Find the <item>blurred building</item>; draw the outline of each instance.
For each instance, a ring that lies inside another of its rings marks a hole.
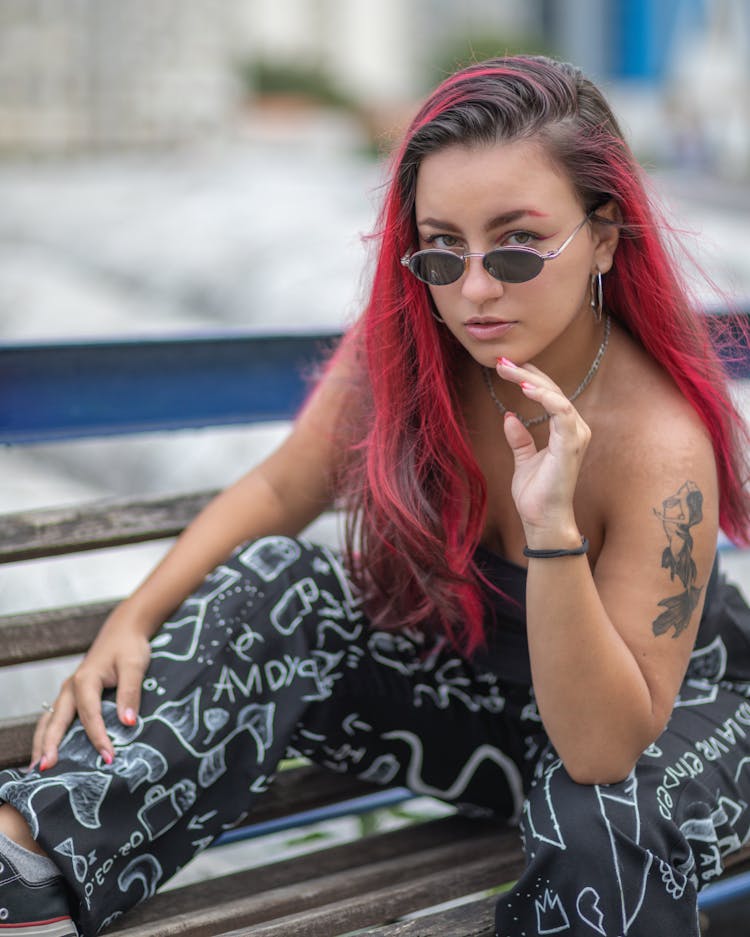
[[[53,152],[89,147],[168,143],[219,132],[231,126],[241,108],[269,83],[337,97],[367,111],[389,110],[413,101],[457,63],[504,51],[544,51],[575,62],[618,94],[631,115],[634,138],[648,148],[650,135],[668,130],[666,142],[651,146],[652,155],[702,163],[739,177],[747,174],[750,161],[750,14],[748,0],[489,0],[315,0],[47,0],[0,0],[0,151]]]

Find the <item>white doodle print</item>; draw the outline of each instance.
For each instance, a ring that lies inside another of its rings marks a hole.
[[[31,804],[40,793],[50,791],[57,787],[62,787],[67,794],[73,814],[77,822],[90,829],[96,829],[100,826],[99,811],[111,783],[111,777],[99,771],[69,772],[65,775],[34,779],[29,778],[18,782],[11,781],[0,786],[0,801],[11,801],[18,811],[23,814],[29,825],[33,836],[37,838],[39,831],[38,815]]]
[[[499,713],[504,709],[505,701],[495,685],[489,685],[487,695],[481,695],[471,688],[471,682],[465,675],[465,665],[460,659],[450,659],[433,673],[437,686],[421,683],[415,684],[413,697],[415,706],[422,706],[422,696],[430,698],[437,709],[448,709],[454,700],[459,700],[470,712],[478,712],[484,710],[494,713]]]
[[[273,745],[274,737],[273,721],[276,709],[276,703],[271,702],[263,704],[254,703],[243,707],[238,714],[237,723],[237,729],[246,729],[251,733],[256,742],[258,753],[258,764],[262,761],[267,750]]]
[[[530,834],[536,839],[545,842],[562,850],[567,848],[562,836],[551,793],[551,785],[553,776],[556,771],[562,768],[562,761],[558,760],[552,767],[546,770],[544,778],[544,804],[546,808],[546,815],[542,815],[542,809],[539,797],[533,798],[534,807],[531,806],[531,799],[527,799],[524,804],[524,813]]]
[[[151,718],[160,720],[168,725],[184,744],[192,742],[196,737],[200,729],[200,708],[201,688],[197,687],[191,694],[173,702],[167,702],[158,707]]]
[[[720,839],[717,830],[730,828],[744,810],[737,803],[726,798],[720,798],[718,804],[709,816],[692,818],[679,825],[683,835],[692,845],[698,856],[701,878],[705,881],[721,874],[722,868],[721,857],[740,848],[742,839],[734,830]]]
[[[740,761],[735,771],[734,778],[735,782],[738,782],[743,771],[747,767],[750,771],[750,757],[743,757]]]
[[[88,868],[89,864],[86,856],[82,855],[76,853],[73,837],[69,837],[54,847],[54,851],[70,859],[71,863],[76,879],[80,882],[84,882],[88,873]]]
[[[389,785],[397,775],[401,766],[394,754],[386,753],[375,758],[369,768],[358,775],[362,780],[385,786]]]
[[[732,716],[727,717],[721,724],[717,725],[712,735],[694,743],[696,750],[708,761],[717,761],[747,738],[748,733],[746,727],[750,725],[750,703],[743,701]]]
[[[308,577],[297,582],[285,592],[271,611],[270,618],[271,622],[278,632],[286,636],[292,635],[302,623],[305,617],[313,611],[313,604],[319,597],[318,587],[314,579]]]
[[[339,558],[328,547],[322,547],[321,552],[326,558],[337,581],[337,598],[333,598],[329,593],[325,593],[329,600],[335,607],[343,609],[344,615],[347,620],[353,622],[362,620],[363,615],[361,609],[362,597],[351,581]]]
[[[603,927],[604,919],[604,915],[600,907],[601,898],[597,891],[590,886],[585,888],[579,893],[576,904],[576,909],[580,919],[596,932],[604,937],[608,937]]]
[[[325,646],[328,637],[327,631],[331,631],[337,636],[347,642],[355,641],[360,637],[363,627],[361,623],[350,623],[346,626],[339,621],[333,620],[330,618],[325,618],[319,622],[317,629],[317,643],[319,648]]]
[[[167,762],[165,757],[153,747],[139,742],[134,742],[127,746],[117,750],[117,756],[109,769],[116,775],[124,778],[131,793],[144,783],[153,783],[163,777],[167,770]]]
[[[694,680],[690,679],[683,682],[682,686],[674,704],[675,708],[690,706],[710,705],[715,702],[718,694],[718,685],[702,680]]]
[[[203,716],[203,721],[204,727],[208,730],[208,734],[201,744],[208,745],[219,731],[226,726],[230,718],[229,712],[223,708],[213,707],[204,711]]]
[[[193,613],[174,621],[166,622],[151,642],[152,659],[165,658],[176,661],[187,661],[196,657],[199,647],[201,633],[207,619],[207,611],[210,604],[216,599],[237,585],[241,580],[241,572],[220,565],[206,578],[206,584],[210,584],[199,595],[188,598],[183,605],[183,609],[196,609]],[[253,592],[258,591],[246,584],[245,588]]]
[[[118,886],[123,893],[127,892],[135,882],[140,883],[143,892],[136,901],[141,902],[153,897],[163,874],[161,865],[156,857],[150,854],[145,854],[133,859],[118,876]]]
[[[138,819],[146,830],[149,840],[156,839],[176,824],[187,810],[195,803],[197,786],[191,780],[184,780],[176,783],[171,789],[166,789],[162,786],[158,785],[146,792],[144,805],[137,813]]]
[[[480,765],[488,760],[498,765],[504,773],[513,799],[514,806],[512,822],[517,822],[524,799],[522,781],[519,770],[514,762],[497,748],[487,744],[479,746],[463,766],[453,784],[448,789],[440,789],[426,784],[422,777],[423,753],[423,743],[413,732],[397,730],[382,734],[382,739],[399,739],[405,741],[411,750],[411,758],[407,773],[407,786],[414,792],[449,800],[458,800],[471,781]]]
[[[414,642],[407,636],[401,633],[395,633],[378,631],[372,633],[368,641],[368,649],[373,659],[379,663],[395,670],[406,677],[425,669],[415,650]]]
[[[355,735],[357,731],[363,731],[368,732],[372,731],[372,726],[361,720],[358,713],[352,713],[345,718],[342,723],[343,731],[348,735]]]
[[[626,780],[612,789],[599,785],[595,787],[602,817],[605,821],[620,898],[621,914],[621,933],[626,935],[643,905],[649,872],[653,859],[652,854],[645,850],[640,869],[634,868],[632,854],[620,855],[619,840],[615,830],[621,830],[629,840],[636,844],[640,844],[641,823],[639,805],[637,799],[637,780],[634,770]],[[624,882],[627,873],[630,885],[625,889]]]
[[[250,664],[254,658],[248,652],[254,649],[256,643],[264,643],[265,639],[259,632],[254,631],[250,625],[246,623],[242,623],[240,627],[239,634],[229,642],[229,646],[234,652],[236,657],[242,661]]]
[[[301,546],[294,540],[282,537],[266,537],[256,541],[238,555],[238,560],[246,567],[254,571],[266,582],[270,582],[274,580],[301,556]]]
[[[679,900],[683,897],[688,880],[686,876],[678,872],[668,863],[661,859],[658,860],[661,877],[667,892],[674,900]]]
[[[537,920],[537,931],[540,936],[550,934],[560,933],[570,929],[570,922],[559,895],[546,888],[542,900],[536,899],[535,904]]]
[[[712,642],[705,646],[694,650],[690,658],[686,674],[688,679],[701,679],[716,682],[722,680],[726,672],[727,660],[727,649],[721,637],[717,635]]]

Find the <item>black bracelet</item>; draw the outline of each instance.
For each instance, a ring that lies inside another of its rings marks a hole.
[[[587,538],[583,536],[579,547],[572,549],[532,549],[527,546],[524,547],[523,552],[524,556],[531,558],[556,558],[560,557],[582,555],[587,553],[589,548],[589,542]]]

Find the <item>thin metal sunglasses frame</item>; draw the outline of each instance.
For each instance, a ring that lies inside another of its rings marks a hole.
[[[408,252],[402,257],[401,262],[416,278],[430,286],[450,285],[460,279],[467,269],[468,260],[473,257],[481,258],[483,267],[492,276],[502,282],[515,283],[529,282],[541,273],[545,262],[556,258],[566,249],[591,216],[589,212],[559,247],[551,251],[543,253],[531,248],[520,246],[510,246],[495,248],[485,253],[471,252],[459,254],[452,251],[435,248],[430,248],[412,253]],[[488,258],[499,255],[506,258],[510,255],[519,255],[532,256],[540,262],[538,269],[529,276],[518,279],[510,279],[498,276],[491,267],[491,259],[488,264]],[[462,268],[452,280],[435,282],[419,275],[412,264],[419,258],[430,258],[440,259],[450,257],[461,261]]]

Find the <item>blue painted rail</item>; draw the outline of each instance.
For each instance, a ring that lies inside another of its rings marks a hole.
[[[55,343],[0,343],[0,443],[23,444],[84,437],[272,421],[289,418],[301,404],[317,363],[334,345],[340,334],[334,331],[313,331],[304,333],[220,332],[158,338]],[[727,365],[733,377],[750,378],[750,350],[741,344],[739,357]],[[726,315],[710,313],[713,323],[726,323]],[[739,310],[741,318],[750,319],[750,303]]]
[[[299,408],[317,365],[340,337],[334,332],[268,334],[269,333],[222,333],[134,340],[57,343],[10,343],[0,346],[0,443],[25,444],[75,438],[261,422],[287,419]]]

